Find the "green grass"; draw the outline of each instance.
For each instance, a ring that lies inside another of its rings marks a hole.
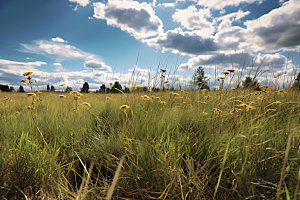
[[[281,174],[287,144],[288,136],[292,136],[284,177],[284,184],[281,189],[281,198],[289,195],[291,199],[298,199],[300,195],[297,189],[300,158],[300,100],[299,91],[290,91],[286,94],[279,94],[275,91],[259,92],[248,90],[239,90],[235,91],[210,91],[203,93],[196,91],[179,92],[179,97],[165,92],[145,93],[150,96],[158,96],[167,103],[163,105],[156,99],[146,101],[141,98],[144,93],[117,94],[85,94],[79,99],[77,108],[72,95],[66,94],[67,98],[60,99],[57,93],[42,93],[37,97],[28,97],[24,94],[12,93],[0,93],[1,104],[0,111],[0,151],[1,155],[0,168],[0,199],[105,199],[121,158],[125,159],[112,195],[114,199],[249,199],[274,199]],[[230,111],[241,103],[251,104],[255,109],[247,111],[243,108],[237,114]],[[120,105],[129,105],[130,109],[121,110]],[[84,102],[91,103],[91,108],[80,104]],[[215,108],[222,110],[221,114],[214,113]],[[5,96],[11,99],[3,101]],[[106,100],[106,96],[110,96],[111,100]],[[26,109],[29,105],[34,109]]]

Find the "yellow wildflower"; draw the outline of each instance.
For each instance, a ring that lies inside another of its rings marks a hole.
[[[224,80],[226,78],[224,77],[218,77],[218,79]]]
[[[166,69],[160,69],[161,73],[162,71],[163,73],[167,71]]]
[[[233,69],[229,69],[227,71],[231,72],[231,73],[236,71]]]
[[[122,105],[121,107],[120,105],[120,109],[130,109],[130,106],[126,105]]]
[[[29,76],[34,73],[32,72],[26,72],[21,75],[25,76]]]
[[[175,96],[179,96],[181,94],[172,92],[171,94]]]
[[[140,97],[144,99],[142,100],[150,100],[152,98],[148,97],[150,96],[144,95]]]
[[[30,92],[25,94],[28,96],[36,96],[36,94],[32,92]]]
[[[81,104],[88,107],[92,107],[91,106],[89,103],[85,102],[84,102]]]
[[[66,96],[64,95],[59,95],[60,98],[66,98]]]
[[[60,87],[65,86],[65,84],[61,84],[58,86],[62,86]]]
[[[228,72],[224,71],[226,72],[221,72],[225,75],[228,75],[230,73]]]
[[[253,106],[248,105],[247,104],[246,109],[247,112],[251,110],[255,110],[256,108]]]
[[[20,83],[24,83],[28,81],[28,79],[22,79],[21,78]]]
[[[223,110],[216,108],[213,109],[214,114],[219,115],[223,112],[221,111]]]
[[[112,83],[108,83],[109,86],[115,85]]]
[[[166,104],[166,101],[159,100],[159,103],[162,104]]]
[[[274,104],[279,104],[283,103],[279,101],[275,101],[275,102],[272,103]]]
[[[232,88],[232,90],[236,90],[236,88]]]
[[[200,114],[204,115],[208,115],[208,113],[207,112],[203,112]]]

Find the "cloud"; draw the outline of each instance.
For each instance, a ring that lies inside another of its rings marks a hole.
[[[275,9],[257,19],[250,21],[245,22],[246,27],[251,39],[250,43],[254,44],[253,47],[257,50],[266,50],[266,51],[283,49],[288,50],[296,47],[300,45],[300,5],[298,0],[293,0],[283,3],[282,7]]]
[[[175,13],[172,15],[172,19],[176,22],[180,23],[183,27],[189,30],[196,30],[194,29],[200,30],[204,30],[202,31],[206,33],[206,35],[211,35],[214,31],[215,30],[214,25],[214,21],[212,20],[212,16],[209,8],[201,9],[197,9],[194,4],[185,9],[176,9]]]
[[[88,60],[90,61],[85,61],[84,67],[87,68],[93,69],[99,71],[103,71],[110,72],[112,71],[110,66],[109,66],[102,62],[93,60]]]
[[[22,48],[22,49],[19,50],[22,52],[29,53],[41,55],[52,56],[58,57],[60,59],[94,59],[99,57],[95,55],[81,50],[74,46],[59,42],[50,41],[46,40],[38,40],[36,41],[35,41],[31,44],[21,44]]]
[[[217,19],[219,21],[225,20],[229,19],[227,20],[237,21],[241,19],[250,14],[250,12],[249,11],[245,11],[245,12],[241,10],[239,10],[236,12],[230,13],[226,15],[222,16]]]
[[[145,38],[153,36],[163,32],[163,24],[161,20],[156,16],[154,11],[151,6],[151,5],[144,2],[140,3],[136,1],[128,0],[108,0],[107,4],[99,2],[94,4],[94,18],[106,20],[107,24],[113,26],[119,27],[121,30],[126,31],[137,39]]]
[[[90,2],[89,0],[70,0],[68,1],[76,3],[83,7],[87,6]]]
[[[278,53],[274,54],[260,54],[262,53],[255,54],[243,52],[237,53],[217,53],[213,55],[202,55],[193,57],[189,59],[187,63],[184,63],[179,66],[179,70],[187,70],[194,69],[199,66],[206,66],[206,68],[213,68],[216,66],[220,67],[224,70],[231,68],[237,69],[242,68],[251,69],[255,69],[261,66],[263,70],[268,72],[270,71],[274,72],[278,70],[283,70],[288,62],[289,62],[286,57]]]
[[[210,52],[215,51],[218,49],[218,45],[217,45],[212,37],[205,37],[201,36],[196,32],[198,31],[188,31],[184,32],[181,28],[175,28],[177,29],[167,31],[166,33],[162,34],[155,38],[142,40],[142,41],[146,43],[150,46],[161,48],[165,51],[168,50],[173,52],[174,53],[178,53],[189,54],[193,55],[206,54]]]
[[[251,4],[256,2],[261,4],[262,0],[211,0],[207,1],[203,0],[198,0],[198,2],[197,4],[201,6],[213,9],[221,10],[225,8],[225,7],[232,6],[238,6],[243,3]]]
[[[165,8],[174,8],[176,4],[177,3],[160,3],[156,6],[160,7]]]
[[[53,67],[54,65],[56,69],[56,71],[62,71],[63,69],[63,67],[61,63],[53,63]]]
[[[59,37],[56,37],[51,39],[53,42],[58,42],[62,43],[67,42],[65,40]]]

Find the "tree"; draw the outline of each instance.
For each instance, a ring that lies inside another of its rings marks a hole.
[[[55,87],[52,85],[50,89],[51,92],[55,92]]]
[[[105,93],[106,88],[105,84],[102,84],[100,87],[99,93],[100,92],[101,93]]]
[[[248,76],[248,77],[245,78],[245,81],[242,82],[242,84],[244,88],[257,89],[259,88],[259,84],[257,80],[255,80],[252,78]]]
[[[8,85],[4,85],[0,84],[0,90],[3,92],[9,92],[9,86]]]
[[[201,88],[199,89],[209,89],[209,85],[208,87],[207,82],[208,80],[206,76],[205,77],[204,68],[200,66],[198,66],[193,75],[192,85],[193,83],[193,85],[197,85]]]
[[[50,87],[51,86],[47,85],[47,92],[50,92]]]
[[[115,93],[120,93],[118,92],[122,91],[122,87],[120,83],[117,81],[116,81],[113,86],[112,89],[114,94]]]
[[[12,86],[9,88],[9,92],[14,92],[15,90],[13,86]]]
[[[83,85],[82,89],[81,87],[81,92],[86,93],[90,92],[89,91],[89,86],[88,82],[85,82]]]
[[[17,92],[24,93],[25,91],[22,85],[18,87],[20,88],[17,90]]]
[[[300,72],[299,72],[296,79],[295,80],[295,81],[292,87],[295,88],[296,88],[300,89]]]

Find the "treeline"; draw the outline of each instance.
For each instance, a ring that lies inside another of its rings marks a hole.
[[[8,87],[10,86],[6,85],[4,85],[0,84],[0,91],[3,92],[15,92],[15,90],[13,86]],[[18,92],[25,92],[24,88],[22,87],[24,86],[20,86],[17,91]]]

